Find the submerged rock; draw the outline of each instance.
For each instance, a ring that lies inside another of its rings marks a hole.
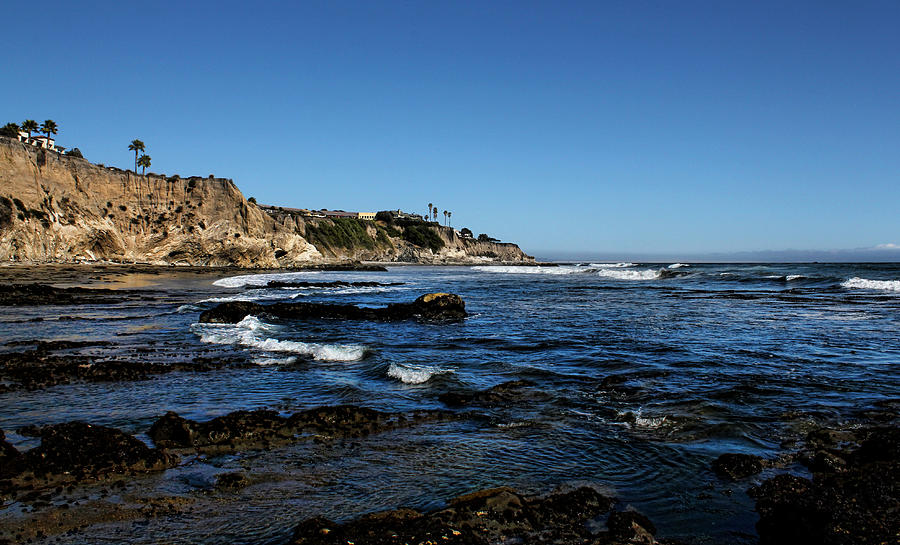
[[[811,433],[807,445],[840,459],[842,464],[812,464],[813,476],[812,480],[792,475],[779,475],[750,490],[750,495],[755,498],[760,520],[757,525],[761,545],[850,544],[858,545],[896,543],[900,530],[900,429],[882,427],[851,431],[860,441],[857,445],[847,443],[849,433],[821,431]],[[821,450],[836,443],[842,446],[831,451]]]
[[[37,428],[41,441],[40,446],[14,456],[0,467],[0,490],[8,490],[22,487],[26,483],[36,483],[36,478],[41,478],[45,484],[95,478],[113,474],[160,471],[172,466],[177,462],[177,457],[158,449],[152,449],[136,438],[116,429],[79,422],[70,422]]]
[[[485,390],[471,393],[450,392],[439,395],[438,399],[446,405],[453,407],[460,407],[470,405],[491,407],[496,406],[502,406],[526,399],[532,399],[541,395],[532,389],[537,385],[533,382],[528,380],[516,380],[505,382]]]
[[[366,408],[347,405],[314,408],[285,417],[272,410],[238,411],[204,422],[198,422],[184,418],[173,412],[169,412],[152,425],[149,434],[158,447],[191,448],[204,451],[234,450],[241,448],[264,448],[274,444],[289,442],[314,435],[358,437],[428,420],[450,419],[452,415],[435,411],[424,411],[408,414],[383,412]]]
[[[748,454],[730,453],[726,453],[718,457],[712,464],[712,468],[715,473],[721,477],[733,480],[737,480],[760,473],[764,467],[764,460],[758,456]]]
[[[381,308],[370,308],[351,305],[338,305],[300,302],[296,303],[279,303],[263,305],[257,303],[238,301],[222,303],[202,313],[199,318],[200,323],[237,323],[249,315],[266,315],[286,319],[327,319],[392,321],[415,320],[427,322],[439,322],[462,321],[467,315],[464,302],[458,295],[445,293],[434,293],[421,296],[411,303],[393,303]]]
[[[625,543],[610,533],[592,535],[585,523],[611,510],[614,502],[611,498],[602,495],[592,488],[584,487],[567,492],[559,492],[542,497],[526,497],[507,486],[475,492],[450,500],[446,508],[426,513],[405,509],[373,514],[340,525],[321,517],[307,520],[296,527],[291,541],[292,545],[345,545],[349,543],[364,543],[368,545],[393,545],[407,543],[417,543],[483,545],[498,543]]]

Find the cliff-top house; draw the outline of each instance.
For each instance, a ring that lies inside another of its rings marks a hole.
[[[20,141],[37,147],[60,152],[64,151],[66,148],[60,146],[56,146],[53,138],[46,135],[42,135],[38,134],[29,136],[28,132],[24,131],[19,131],[19,139]]]

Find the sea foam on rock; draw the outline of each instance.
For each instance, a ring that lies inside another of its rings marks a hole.
[[[351,305],[339,305],[302,302],[294,303],[278,303],[267,305],[243,301],[225,302],[200,314],[200,323],[238,323],[249,315],[267,315],[287,319],[332,319],[388,321],[416,320],[426,322],[441,322],[462,321],[467,315],[464,302],[459,295],[446,293],[432,293],[421,296],[411,303],[393,303],[381,308],[370,308]]]

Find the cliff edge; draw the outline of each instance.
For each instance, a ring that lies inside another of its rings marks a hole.
[[[448,263],[497,261],[526,262],[532,260],[515,245],[460,238],[452,229],[431,224],[411,227],[359,220],[308,219],[264,209],[247,201],[231,179],[138,174],[37,148],[10,138],[0,137],[0,262],[45,263],[107,261],[167,265],[261,267],[293,267],[353,259],[358,260]]]

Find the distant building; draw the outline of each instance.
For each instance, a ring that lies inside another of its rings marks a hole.
[[[318,211],[326,217],[331,218],[357,218],[357,213],[353,212],[348,212],[340,210],[335,211],[323,209]]]
[[[406,213],[399,209],[396,211],[390,211],[391,215],[397,218],[402,219],[408,219],[419,220],[424,221],[424,217],[419,214],[414,214]]]
[[[358,212],[357,215],[358,219],[367,220],[374,220],[376,215],[376,213],[372,212]]]
[[[60,151],[63,149],[55,146],[55,140],[51,137],[44,135],[33,135],[29,137],[28,132],[24,131],[19,131],[19,140],[25,143],[33,145],[42,148],[55,151]]]

